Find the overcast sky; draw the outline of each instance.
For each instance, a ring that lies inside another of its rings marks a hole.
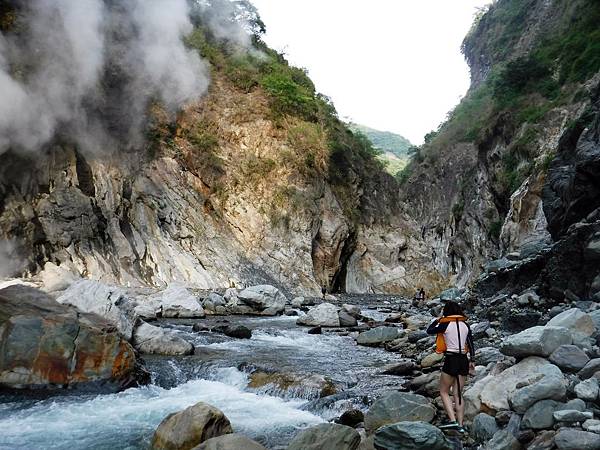
[[[448,111],[456,105],[469,86],[468,68],[460,51],[461,42],[470,28],[476,8],[488,4],[490,0],[253,0],[267,28],[265,40],[270,46],[285,53],[289,61],[294,65],[306,68],[320,92],[332,98],[340,116],[368,126],[401,134],[417,144],[422,143],[424,134],[437,127]]]

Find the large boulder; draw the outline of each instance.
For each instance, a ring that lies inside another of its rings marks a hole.
[[[594,358],[589,361],[578,373],[579,379],[587,379],[593,376],[596,372],[600,371],[600,358]]]
[[[567,328],[550,326],[536,326],[525,330],[519,333],[507,337],[501,345],[500,349],[503,354],[518,357],[525,357],[534,355],[547,357],[559,347],[562,345],[570,345],[572,342],[572,337],[570,332]]]
[[[555,436],[554,439],[554,443],[559,450],[600,450],[600,435],[593,433],[570,428],[561,428]]]
[[[399,337],[399,329],[395,327],[389,327],[381,326],[364,332],[359,334],[356,339],[357,344],[361,345],[372,346],[376,346],[393,340]]]
[[[182,411],[168,415],[159,425],[153,437],[151,448],[157,450],[189,450],[209,439],[233,432],[229,421],[225,415],[218,409],[203,402],[198,403],[189,407]]]
[[[489,441],[499,429],[499,428],[494,417],[484,413],[476,414],[471,427],[472,431],[471,433],[476,442],[483,443]]]
[[[535,376],[528,378],[523,378],[513,391],[509,392],[508,398],[513,410],[520,414],[524,414],[530,406],[541,400],[547,399],[560,400],[564,398],[566,394],[566,383],[562,373],[559,368],[551,364],[542,367]]]
[[[572,308],[565,311],[552,318],[547,324],[547,326],[552,326],[568,328],[570,331],[581,333],[587,336],[591,336],[595,331],[596,327],[591,316],[583,312],[577,308]]]
[[[565,371],[579,371],[585,366],[590,359],[585,352],[584,352],[578,347],[574,345],[562,345],[555,350],[550,356],[550,361]]]
[[[310,309],[305,315],[298,318],[296,322],[298,325],[332,327],[340,327],[340,320],[338,312],[338,307],[330,303],[323,303]]]
[[[70,387],[93,385],[109,387],[113,389],[127,385],[134,381],[135,365],[134,349],[123,339],[114,325],[96,314],[82,313],[71,307],[58,303],[42,292],[28,286],[16,285],[0,290],[0,386],[15,388],[39,387],[43,388]]]
[[[438,428],[428,423],[424,422],[403,421],[379,428],[375,434],[374,445],[375,449],[380,450],[450,450],[454,448]]]
[[[272,390],[277,393],[286,392],[304,398],[321,398],[338,393],[338,388],[334,382],[329,378],[319,374],[301,374],[289,372],[266,371],[258,369],[253,372],[249,375],[249,380],[248,387],[269,392]]]
[[[324,423],[309,428],[300,432],[290,443],[286,450],[355,450],[359,447],[361,440],[359,433],[351,427],[332,423]]]
[[[552,428],[554,421],[553,413],[561,404],[557,401],[546,399],[547,400],[542,400],[532,405],[524,414],[521,425],[525,429],[534,429],[532,430],[548,429]]]
[[[135,309],[137,305],[135,301],[128,297],[123,289],[113,286],[107,285],[98,281],[85,279],[75,282],[56,299],[61,304],[71,305],[84,312],[97,314],[115,325],[125,339],[131,340],[137,316]]]
[[[382,426],[398,422],[407,421],[416,421],[431,422],[435,414],[435,409],[430,402],[425,397],[416,394],[399,392],[392,392],[384,395],[375,401],[365,415],[365,428],[368,433],[372,433]]]
[[[522,446],[512,432],[506,429],[502,429],[495,433],[491,440],[488,441],[483,448],[485,450],[521,450]]]
[[[343,327],[352,327],[357,326],[358,322],[356,318],[348,313],[348,312],[344,310],[340,310],[339,314],[339,318],[340,326]]]
[[[157,302],[161,310],[162,317],[171,318],[201,318],[205,317],[205,312],[201,305],[197,296],[195,295],[183,285],[176,283],[169,285],[166,289],[150,297],[153,301]]]
[[[254,309],[258,313],[262,315],[275,315],[283,313],[287,300],[281,291],[275,287],[270,285],[260,285],[249,287],[238,293],[238,297],[241,301]]]
[[[598,398],[599,390],[599,383],[597,378],[593,377],[579,383],[574,387],[574,391],[578,398],[587,401],[594,401]]]
[[[212,438],[193,448],[193,450],[266,450],[266,448],[257,442],[243,435],[237,433],[233,433]]]
[[[511,397],[515,391],[522,389],[541,381],[546,376],[558,376],[560,370],[543,358],[533,356],[524,359],[517,364],[506,369],[496,376],[489,376],[467,389],[464,395],[466,399],[471,389],[477,390],[481,389],[477,398],[482,407],[497,411],[504,410],[510,410],[509,397]],[[519,394],[519,398],[516,401],[521,405],[529,401],[521,400],[521,397],[528,397],[524,394],[533,393],[529,398],[534,398],[535,391],[525,391]],[[477,386],[480,382],[481,386]]]
[[[194,353],[194,346],[190,343],[177,335],[174,331],[168,330],[142,322],[135,330],[133,339],[134,347],[142,353],[149,354],[172,355],[188,355]]]

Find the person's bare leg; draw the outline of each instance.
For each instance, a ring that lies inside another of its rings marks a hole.
[[[456,417],[454,411],[451,398],[449,393],[450,389],[454,382],[455,378],[443,372],[442,371],[440,378],[440,396],[442,400],[444,408],[448,417],[450,421],[456,421]]]
[[[457,378],[453,378],[453,388],[454,404],[456,411],[457,422],[461,426],[463,426],[464,414],[465,405],[464,402],[464,398],[459,402]],[[461,397],[464,390],[465,380],[466,377],[459,375],[458,378],[460,381]]]

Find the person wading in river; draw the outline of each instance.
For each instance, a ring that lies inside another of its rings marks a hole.
[[[475,352],[471,330],[467,323],[462,309],[456,302],[447,302],[443,309],[442,317],[433,321],[426,330],[428,334],[436,334],[436,352],[445,354],[445,358],[440,379],[440,394],[449,422],[439,427],[441,429],[453,429],[463,433],[464,405],[461,392],[467,375],[475,370],[473,361]],[[454,402],[454,407],[450,396],[451,387],[453,392]],[[470,363],[467,353],[470,357]]]

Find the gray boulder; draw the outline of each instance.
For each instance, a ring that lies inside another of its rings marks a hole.
[[[354,450],[358,448],[361,442],[361,438],[358,432],[352,428],[344,425],[329,423],[324,423],[309,428],[300,432],[290,443],[286,450]]]
[[[399,332],[398,328],[394,327],[389,327],[381,326],[361,333],[357,336],[356,340],[359,345],[376,346],[386,342],[392,341],[399,337]]]
[[[520,414],[524,414],[530,406],[541,400],[547,399],[560,400],[564,398],[566,394],[566,383],[560,369],[552,364],[548,364],[540,369],[539,376],[531,380],[525,380],[520,384],[517,385],[515,390],[510,393],[508,398],[513,410]]]
[[[125,291],[118,287],[107,285],[97,281],[84,279],[74,283],[56,299],[59,303],[74,306],[79,310],[84,312],[97,314],[112,323],[126,340],[131,340],[133,333],[134,325],[137,319],[137,315],[135,309],[137,305],[132,299],[128,297]]]
[[[588,313],[592,320],[596,329],[600,331],[600,308],[595,310]],[[597,285],[597,287],[595,287],[595,292],[600,292],[600,275],[598,275],[595,279],[593,283],[593,285]]]
[[[578,347],[574,345],[562,345],[555,350],[550,356],[549,360],[562,369],[568,371],[579,371],[585,366],[590,359],[585,352],[584,352]]]
[[[522,428],[527,429],[539,430],[542,429],[550,429],[554,424],[554,420],[553,413],[560,404],[559,402],[552,400],[541,400],[530,407],[525,413],[522,420]]]
[[[587,401],[595,401],[598,397],[600,389],[598,379],[594,377],[592,377],[579,383],[574,387],[574,391],[578,398]]]
[[[351,316],[357,319],[361,318],[361,311],[360,307],[356,305],[344,304],[342,306],[342,311],[344,311]]]
[[[135,329],[133,340],[134,347],[142,353],[147,354],[172,355],[188,355],[194,353],[194,346],[190,343],[177,335],[174,331],[168,330],[143,322]]]
[[[310,309],[305,315],[298,318],[296,322],[298,325],[330,327],[340,327],[340,319],[338,313],[338,307],[330,303],[323,303]]]
[[[440,300],[443,301],[457,301],[459,300],[461,296],[465,291],[464,289],[454,288],[450,288],[448,289],[443,291],[439,296]]]
[[[578,373],[579,379],[587,379],[593,376],[596,372],[600,371],[600,358],[594,358],[589,361]]]
[[[497,362],[501,360],[505,357],[499,350],[493,347],[484,347],[476,349],[475,355],[475,360],[478,365],[482,365],[486,366],[492,362]]]
[[[451,450],[454,448],[441,431],[437,427],[425,422],[404,421],[385,426],[377,430],[374,441],[374,447],[378,450]]]
[[[519,333],[512,335],[505,339],[500,348],[501,352],[506,355],[518,357],[523,357],[535,355],[547,357],[559,347],[562,345],[568,345],[572,343],[572,337],[570,332],[567,328],[561,327],[545,326],[536,326],[525,330]]]
[[[551,319],[546,325],[549,326],[563,327],[575,332],[581,333],[587,336],[591,336],[595,331],[595,326],[591,316],[576,308],[571,308],[559,314]]]
[[[233,432],[229,421],[225,415],[218,409],[203,402],[198,403],[189,407],[182,411],[168,415],[159,425],[153,437],[151,447],[154,450],[185,450],[190,449],[200,444],[209,439]]]
[[[284,312],[287,301],[286,297],[282,294],[280,290],[273,286],[269,285],[260,285],[247,288],[237,294],[238,298],[244,303],[252,308],[261,315],[276,315]]]
[[[589,412],[574,410],[561,410],[553,412],[553,416],[554,420],[558,422],[582,422],[589,419],[593,419],[593,413]]]
[[[339,315],[339,322],[341,327],[353,327],[357,325],[358,323],[357,319],[344,310],[341,310],[338,315]]]
[[[431,422],[435,414],[435,409],[431,404],[429,400],[420,395],[410,393],[396,392],[392,392],[384,395],[375,401],[365,415],[365,428],[368,433],[372,433],[379,428],[385,425],[405,421],[414,421]]]
[[[475,416],[472,423],[472,435],[476,442],[483,443],[489,441],[499,429],[499,428],[494,417],[484,413],[480,413]]]
[[[491,440],[484,445],[483,450],[520,450],[522,447],[517,438],[513,434],[513,433],[506,429],[496,432]]]
[[[583,422],[582,427],[585,431],[588,431],[596,433],[600,433],[600,420],[594,419],[588,419]]]
[[[161,311],[162,317],[171,318],[202,318],[206,315],[196,295],[195,295],[183,285],[178,283],[172,283],[164,290],[150,297],[152,301],[157,302]]]
[[[556,434],[554,438],[554,443],[559,450],[600,450],[600,435],[571,428],[561,428]]]
[[[207,440],[198,446],[195,447],[191,450],[266,450],[266,448],[257,442],[241,434],[234,433],[232,434],[228,434],[212,438]]]

